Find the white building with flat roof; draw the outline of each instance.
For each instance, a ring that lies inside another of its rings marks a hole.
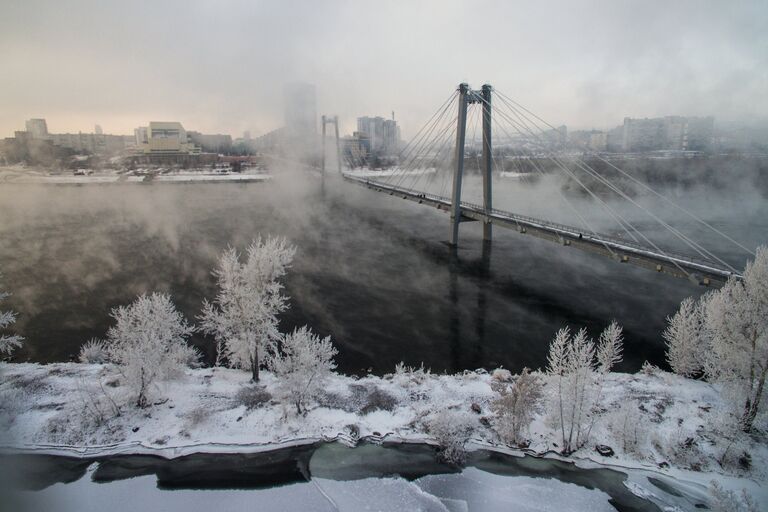
[[[145,154],[199,154],[201,149],[190,142],[186,131],[180,122],[150,122],[147,127],[139,127],[134,131],[136,138],[137,150]]]

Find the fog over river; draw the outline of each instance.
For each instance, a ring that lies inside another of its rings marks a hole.
[[[664,365],[662,329],[681,299],[707,290],[690,283],[496,227],[491,254],[482,252],[481,227],[476,223],[464,223],[456,259],[447,246],[448,216],[443,212],[329,178],[323,192],[317,174],[281,171],[271,183],[235,184],[125,184],[70,186],[3,185],[0,189],[0,267],[4,288],[14,294],[5,302],[20,314],[14,328],[28,340],[13,356],[13,361],[65,361],[75,357],[81,344],[91,337],[103,337],[110,324],[109,310],[145,292],[167,291],[190,322],[199,313],[202,300],[216,295],[212,270],[218,254],[229,245],[242,249],[257,235],[283,235],[299,248],[285,282],[291,308],[280,317],[283,332],[306,323],[322,335],[330,334],[339,351],[339,370],[351,374],[391,372],[399,361],[447,372],[502,366],[514,370],[544,367],[548,342],[561,326],[586,327],[594,336],[614,318],[625,328],[625,359],[619,370],[636,371],[645,360]],[[768,240],[768,208],[764,197],[746,190],[697,189],[664,192],[752,249]],[[562,184],[555,176],[536,181],[497,179],[493,206],[574,225],[557,192]],[[654,212],[741,269],[746,255],[674,210],[640,197]],[[619,234],[589,198],[570,198],[589,221],[606,233]],[[669,235],[647,218],[627,213],[648,237],[673,246]],[[211,363],[213,355],[211,341],[198,333],[192,340]],[[468,176],[466,200],[476,200],[479,180]]]

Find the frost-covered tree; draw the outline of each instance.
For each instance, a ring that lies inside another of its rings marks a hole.
[[[295,247],[288,245],[284,238],[270,237],[263,239],[259,237],[251,243],[246,252],[246,260],[241,263],[240,256],[233,247],[223,252],[219,258],[217,267],[213,272],[217,279],[219,291],[213,302],[204,301],[202,313],[199,318],[201,330],[214,336],[217,343],[217,365],[225,361],[232,367],[251,370],[253,381],[259,381],[260,355],[266,345],[279,339],[277,314],[287,309],[288,297],[282,294],[283,285],[278,281],[285,274],[295,254]]]
[[[331,343],[330,336],[322,339],[307,327],[303,326],[284,336],[279,344],[272,344],[272,353],[268,360],[269,368],[277,377],[278,392],[282,399],[295,405],[298,414],[306,413],[307,401],[317,393],[336,366],[333,358],[338,353]]]
[[[604,375],[611,371],[614,365],[622,361],[623,343],[623,329],[614,319],[601,333],[598,339],[596,359],[597,359],[597,370],[600,375]]]
[[[21,336],[12,334],[0,334],[0,356],[9,356],[14,350],[22,345],[23,339]],[[4,311],[0,309],[0,330],[8,329],[16,320],[16,313],[10,310]],[[0,291],[0,301],[5,299],[10,295],[6,292]]]
[[[667,318],[667,326],[663,334],[667,347],[667,360],[674,372],[683,376],[690,377],[702,371],[703,337],[703,318],[701,305],[690,297],[683,300],[678,311],[671,317]]]
[[[708,295],[702,304],[707,343],[704,360],[704,371],[707,378],[725,385],[742,397],[743,402],[742,429],[747,432],[751,431],[764,397],[766,377],[768,373],[768,247],[758,247],[754,262],[748,262],[741,280],[730,278],[721,289]]]
[[[758,512],[760,509],[757,502],[749,495],[745,489],[739,494],[731,490],[726,490],[719,484],[715,480],[711,481],[708,489],[710,496],[710,509],[714,512]]]
[[[492,386],[500,395],[493,401],[491,407],[497,416],[498,420],[497,430],[502,438],[508,443],[516,444],[522,442],[522,435],[540,410],[543,393],[543,384],[539,375],[531,374],[528,368],[524,368],[511,386],[504,382],[494,382]]]
[[[186,343],[186,338],[195,330],[176,309],[170,297],[166,294],[154,293],[150,295],[140,295],[131,305],[114,308],[111,315],[117,323],[107,332],[107,348],[109,360],[117,365],[129,388],[136,394],[136,406],[143,407],[148,406],[148,392],[159,381],[173,378],[181,374],[184,368],[198,359],[197,351]]]
[[[559,330],[550,345],[547,372],[555,381],[555,389],[550,411],[561,431],[562,449],[563,453],[571,453],[583,445],[587,440],[596,414],[595,407],[599,399],[603,376],[610,371],[613,365],[621,360],[622,340],[621,328],[613,321],[600,336],[597,347],[583,328],[573,336],[567,327]]]

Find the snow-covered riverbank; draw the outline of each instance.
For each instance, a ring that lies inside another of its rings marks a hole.
[[[170,170],[144,169],[123,173],[116,170],[90,171],[72,174],[65,172],[51,172],[39,169],[27,169],[15,167],[0,167],[0,183],[17,184],[70,185],[140,183],[158,182],[169,183],[257,182],[271,180],[272,176],[267,173],[249,169],[241,173],[219,172],[213,172],[204,169],[194,170]]]
[[[436,415],[450,411],[456,420],[471,425],[466,447],[497,449],[508,453],[557,454],[559,437],[545,413],[538,414],[531,426],[527,448],[505,446],[497,434],[490,404],[497,394],[490,388],[494,377],[483,370],[456,375],[436,375],[420,370],[402,371],[382,377],[368,376],[362,378],[334,375],[305,417],[296,415],[291,407],[272,399],[276,379],[266,371],[259,387],[252,386],[247,372],[221,368],[189,369],[183,377],[156,390],[153,405],[143,410],[128,405],[119,375],[113,366],[66,363],[48,364],[4,364],[0,370],[0,397],[5,449],[83,456],[119,454],[152,454],[168,457],[197,453],[255,452],[322,440],[338,440],[353,446],[361,437],[373,442],[435,442],[429,426]],[[713,386],[657,370],[633,375],[616,373],[607,375],[599,405],[602,411],[591,432],[589,442],[570,457],[586,463],[652,469],[661,473],[697,475],[695,479],[705,481],[727,475],[763,484],[766,480],[768,452],[764,438],[737,435],[729,442],[714,425],[727,413],[727,405]],[[597,443],[611,447],[615,455],[603,457],[594,450]]]

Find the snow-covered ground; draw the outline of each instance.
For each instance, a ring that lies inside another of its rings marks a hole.
[[[177,174],[159,175],[153,179],[153,181],[162,182],[235,182],[264,181],[271,179],[271,175],[265,174],[201,174],[197,173],[181,174]]]
[[[157,182],[241,182],[264,181],[271,179],[271,175],[265,174],[215,174],[193,173],[175,173],[177,174],[158,175],[150,179],[146,176],[94,175],[52,175],[48,176],[38,175],[8,177],[5,181],[9,183],[24,184],[94,184],[117,183],[136,183],[148,181]]]
[[[152,454],[170,458],[191,453],[255,452],[320,440],[338,440],[353,446],[359,439],[435,443],[429,432],[430,421],[447,411],[473,427],[467,447],[490,449],[513,454],[535,454],[558,458],[559,433],[544,411],[536,416],[529,433],[530,445],[524,449],[506,446],[495,431],[496,419],[489,407],[496,393],[490,388],[493,377],[483,370],[455,375],[436,375],[421,371],[403,371],[382,377],[368,376],[360,378],[338,375],[332,376],[306,416],[297,416],[290,405],[282,404],[268,395],[277,396],[275,376],[264,371],[259,394],[255,392],[248,372],[219,368],[189,369],[181,379],[167,383],[155,391],[153,405],[144,410],[130,406],[119,374],[113,366],[64,363],[45,365],[25,363],[0,366],[0,426],[6,432],[5,449],[77,456],[121,454]],[[766,482],[768,450],[764,437],[733,434],[719,427],[730,408],[713,385],[655,370],[636,374],[611,373],[606,378],[599,404],[601,412],[585,445],[568,458],[585,467],[606,466],[628,468],[673,479],[704,493],[707,483],[714,479],[731,489],[745,488],[761,503],[768,503]],[[594,450],[596,444],[611,446],[616,455],[604,458]],[[636,494],[653,493],[639,480],[629,486]]]
[[[153,181],[162,182],[241,182],[264,181],[272,179],[271,175],[254,168],[248,168],[239,173],[218,172],[203,168],[193,169],[144,168],[122,173],[116,169],[109,169],[93,170],[83,169],[81,174],[76,175],[69,171],[53,171],[42,168],[27,168],[18,166],[0,166],[0,183],[29,184],[92,184],[137,183]]]
[[[527,177],[531,174],[527,173],[523,173],[508,171],[503,171],[499,173],[499,174],[501,178],[514,179],[522,179]]]

